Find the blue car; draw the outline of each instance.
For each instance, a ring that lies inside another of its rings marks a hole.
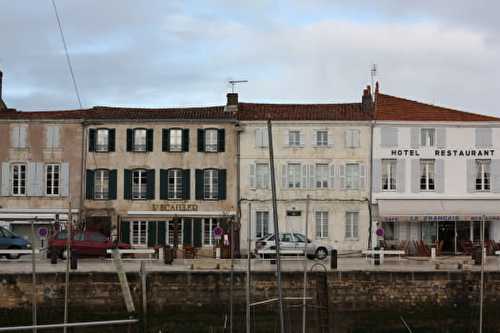
[[[5,249],[31,249],[31,243],[27,240],[3,227],[0,226],[0,249],[4,250]],[[22,255],[18,254],[6,254],[7,258],[12,259],[17,259]]]

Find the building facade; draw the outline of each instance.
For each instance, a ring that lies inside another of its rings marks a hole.
[[[485,239],[500,240],[500,142],[500,119],[492,117],[448,109],[382,94],[376,92],[375,123],[373,135],[373,189],[374,219],[383,230],[386,246],[405,246],[409,252],[418,252],[414,245],[421,241],[428,247],[435,246],[444,253],[456,254],[469,251],[471,243],[480,239],[480,219],[485,218]]]
[[[365,89],[364,103],[299,105],[258,104],[240,103],[238,113],[241,128],[240,135],[241,244],[242,252],[248,252],[248,225],[251,225],[251,243],[258,239],[274,232],[269,160],[269,146],[267,120],[270,116],[272,123],[272,127],[278,210],[278,217],[280,233],[293,232],[305,235],[310,239],[318,239],[341,251],[356,251],[366,248],[369,231],[369,189],[368,185],[370,142],[371,97]],[[309,222],[307,233],[304,226],[307,217]]]

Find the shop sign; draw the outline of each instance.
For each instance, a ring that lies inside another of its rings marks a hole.
[[[434,156],[437,157],[494,157],[495,149],[467,149],[469,150],[458,149],[438,149],[434,150]],[[392,149],[391,152],[391,156],[396,157],[420,157],[421,155],[419,149]]]
[[[457,221],[479,221],[483,218],[480,216],[456,216],[434,215],[426,215],[424,216],[390,216],[382,217],[382,222],[436,222]],[[489,221],[494,220],[500,220],[500,216],[492,215],[488,215],[484,218]]]
[[[167,204],[153,204],[152,206],[152,210],[155,211],[198,211],[198,205],[196,204],[180,203],[169,203]]]

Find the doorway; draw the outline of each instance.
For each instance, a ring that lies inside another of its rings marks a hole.
[[[455,254],[455,221],[440,221],[438,229],[438,239],[443,242],[442,252],[449,254]]]

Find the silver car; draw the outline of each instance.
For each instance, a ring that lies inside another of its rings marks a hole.
[[[295,233],[280,233],[280,255],[304,255],[304,249],[306,248],[307,257],[311,259],[316,258],[322,260],[326,258],[332,249],[330,246],[319,241],[307,239],[307,246],[305,246],[306,242],[306,238],[303,234]],[[256,241],[256,255],[263,258],[276,256],[276,251],[275,234],[270,234]]]

